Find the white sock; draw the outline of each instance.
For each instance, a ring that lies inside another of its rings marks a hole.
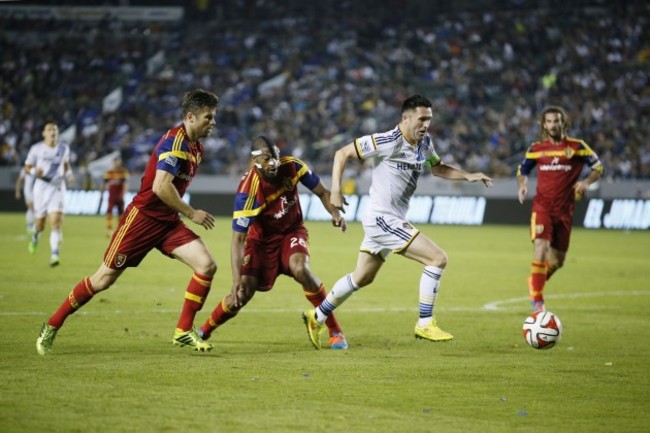
[[[26,218],[25,216],[26,222],[26,226],[29,231],[32,231],[34,228],[34,213],[32,209],[28,209],[26,212]]]
[[[352,280],[352,274],[348,274],[338,280],[326,297],[326,298],[316,310],[316,318],[319,323],[324,323],[331,312],[351,296],[356,291],[359,289],[358,285]]]
[[[62,236],[61,229],[52,229],[50,235],[50,248],[53,255],[58,255],[59,253],[59,248],[62,238]]]
[[[431,266],[426,266],[423,271],[420,282],[419,291],[419,315],[418,326],[422,327],[427,326],[433,321],[433,311],[440,284],[440,280],[443,272],[442,268]]]

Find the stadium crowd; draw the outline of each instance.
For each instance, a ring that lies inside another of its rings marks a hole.
[[[176,23],[128,23],[112,20],[97,22],[36,20],[0,13],[0,115],[1,165],[22,166],[29,146],[40,139],[39,132],[46,119],[55,119],[63,130],[74,125],[78,133],[71,144],[77,167],[117,149],[132,173],[141,172],[159,135],[180,119],[178,98],[186,90],[201,86],[221,96],[216,132],[205,141],[208,157],[201,172],[238,176],[249,161],[249,139],[261,133],[270,134],[283,150],[305,159],[319,173],[329,173],[333,151],[359,135],[393,127],[399,122],[399,102],[412,93],[422,93],[434,101],[434,119],[430,130],[445,161],[498,177],[510,177],[538,132],[536,113],[548,104],[564,106],[572,119],[570,134],[586,140],[601,155],[608,179],[650,178],[650,39],[650,3],[639,1],[600,3],[592,7],[536,8],[457,12],[415,17],[397,9],[393,1],[373,8],[371,14],[340,10],[285,10],[266,0],[259,8],[224,19],[197,20],[189,16]],[[102,99],[120,86],[125,96],[115,112],[102,112]]]

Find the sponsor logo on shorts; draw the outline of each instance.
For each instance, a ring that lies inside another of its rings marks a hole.
[[[165,163],[173,167],[175,167],[177,163],[177,157],[171,156],[173,155],[168,155],[165,159]]]
[[[246,255],[245,257],[244,255],[242,262],[242,266],[244,267],[248,265],[250,261],[250,255]]]

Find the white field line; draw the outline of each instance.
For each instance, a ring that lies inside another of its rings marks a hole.
[[[571,299],[582,298],[605,297],[637,296],[643,296],[650,295],[650,291],[644,290],[638,291],[620,291],[598,292],[576,293],[556,294],[544,295],[545,300],[550,299]],[[528,302],[529,297],[518,297],[499,301],[495,301],[484,305],[481,309],[484,310],[501,310],[506,309],[502,306],[510,304],[518,304],[524,302]]]
[[[518,309],[523,305],[527,305],[528,301],[528,297],[517,297],[503,300],[494,301],[479,307],[453,307],[437,306],[435,311],[454,311],[471,312],[494,311],[502,311]],[[638,291],[622,291],[602,292],[555,294],[545,295],[545,299],[568,299],[602,297],[642,296],[646,296],[650,295],[650,291],[644,290]],[[347,308],[343,307],[347,313],[396,313],[405,312],[412,313],[418,311],[417,307],[408,308],[390,307]],[[289,313],[300,313],[305,309],[291,308],[280,308],[266,309],[244,308],[240,313],[254,314]],[[0,311],[0,316],[41,316],[49,314],[41,311],[26,311],[18,312]],[[141,314],[145,313],[172,314],[178,314],[180,311],[180,309],[158,309],[135,311],[129,311],[125,314]],[[74,314],[81,315],[93,314],[82,310]],[[122,314],[124,311],[117,309],[114,314]]]

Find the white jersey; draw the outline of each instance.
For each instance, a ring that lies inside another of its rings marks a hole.
[[[25,164],[42,170],[43,174],[39,179],[49,183],[52,187],[65,186],[65,164],[70,164],[70,149],[68,145],[60,143],[53,148],[41,141],[31,146],[26,159]]]
[[[403,135],[398,126],[389,131],[361,137],[354,141],[357,153],[361,160],[368,160],[372,158],[373,166],[372,181],[369,193],[370,200],[364,218],[374,218],[377,214],[394,216],[405,221],[411,198],[415,191],[417,183],[422,171],[440,163],[440,158],[436,153],[430,136],[426,134],[422,140],[414,144],[410,143]]]

